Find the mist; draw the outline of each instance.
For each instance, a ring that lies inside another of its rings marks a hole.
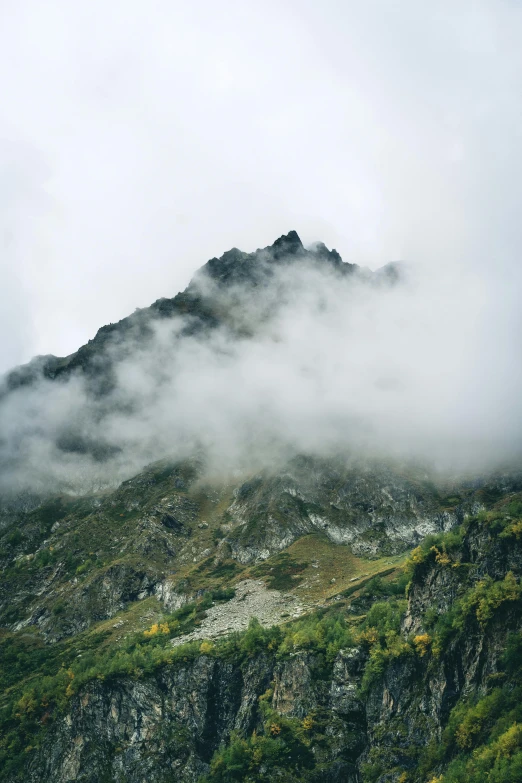
[[[413,460],[446,475],[519,467],[522,450],[522,374],[518,357],[520,315],[515,323],[511,306],[504,307],[511,290],[504,280],[487,287],[481,275],[466,269],[400,267],[400,280],[394,284],[363,270],[342,276],[330,265],[297,260],[280,266],[263,286],[221,285],[200,273],[193,284],[227,317],[218,328],[190,334],[188,316],[148,322],[153,336],[142,344],[131,334],[106,346],[116,382],[109,394],[93,395],[87,379],[79,373],[61,381],[42,380],[7,394],[0,402],[0,455],[3,491],[61,491],[84,492],[114,484],[137,473],[146,464],[164,458],[174,460],[197,457],[204,463],[208,477],[228,477],[264,469],[275,471],[296,454],[357,459]],[[80,450],[66,445],[79,437],[84,445]]]

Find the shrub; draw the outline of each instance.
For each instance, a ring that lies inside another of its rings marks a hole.
[[[464,530],[462,526],[448,532],[429,536],[423,540],[421,544],[412,551],[405,565],[405,570],[412,577],[419,572],[419,569],[425,564],[431,562],[436,562],[441,565],[449,565],[460,550],[464,537]]]
[[[489,575],[480,581],[466,593],[459,603],[458,607],[459,611],[458,616],[455,620],[456,626],[461,628],[466,618],[473,610],[481,626],[486,626],[498,608],[505,602],[517,601],[521,594],[521,587],[511,570],[501,581],[494,581]]]
[[[414,637],[413,642],[416,651],[419,656],[422,657],[427,654],[430,648],[432,642],[432,638],[429,634],[425,633]]]
[[[80,564],[75,570],[76,575],[81,575],[87,571],[92,565],[92,561],[91,559],[87,559],[84,563]]]
[[[501,538],[515,537],[518,541],[522,536],[522,520],[518,520],[508,525],[500,534]]]
[[[292,624],[283,630],[283,637],[278,649],[278,654],[283,656],[299,650],[308,649],[325,653],[326,662],[331,663],[340,649],[352,647],[355,643],[353,632],[349,627],[344,616],[339,613],[323,616],[317,614],[311,615]]]
[[[20,530],[16,529],[9,534],[7,538],[7,542],[11,547],[15,547],[20,545],[24,541],[24,537]]]
[[[361,592],[362,595],[371,596],[404,596],[410,577],[405,569],[401,569],[399,573],[394,579],[386,580],[379,576],[375,576],[368,581]]]
[[[235,589],[231,588],[227,588],[225,589],[216,589],[211,591],[211,597],[213,601],[229,601],[235,597]]]
[[[165,622],[166,623],[154,623],[150,629],[144,631],[144,636],[149,638],[156,635],[160,633],[163,634],[169,634],[170,632],[169,624]]]
[[[362,629],[358,637],[357,642],[367,644],[370,649],[370,655],[365,667],[361,685],[361,694],[366,694],[372,684],[379,680],[390,661],[413,653],[412,646],[400,636],[400,629],[401,619],[408,603],[404,600],[392,599],[386,602],[378,602],[373,605],[367,615],[362,625]]]
[[[259,699],[263,720],[262,733],[253,732],[249,738],[241,738],[237,733],[233,733],[229,744],[215,753],[211,761],[209,774],[200,779],[200,783],[231,783],[247,781],[254,783],[270,783],[274,780],[291,781],[300,781],[310,779],[302,775],[314,767],[315,759],[310,747],[314,726],[313,718],[309,716],[302,721],[277,714],[270,708],[266,694]]]
[[[382,641],[388,632],[393,631],[399,633],[400,627],[401,619],[406,609],[407,603],[405,600],[392,599],[392,600],[374,603],[371,607],[363,623],[363,629],[373,628],[377,630],[379,637]]]

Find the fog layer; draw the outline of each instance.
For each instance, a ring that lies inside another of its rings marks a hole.
[[[116,482],[137,472],[146,463],[165,457],[202,456],[210,472],[224,474],[276,467],[295,453],[420,460],[446,472],[493,470],[520,457],[522,376],[518,354],[519,319],[510,304],[513,294],[505,280],[486,286],[481,275],[440,266],[423,270],[401,267],[399,283],[389,285],[385,275],[339,274],[332,265],[299,260],[276,266],[276,273],[259,285],[223,285],[202,275],[196,280],[199,291],[221,316],[218,327],[200,330],[191,329],[192,315],[151,322],[149,339],[140,342],[131,331],[124,339],[106,343],[114,382],[107,394],[93,394],[90,380],[79,372],[64,380],[42,380],[7,394],[0,403],[0,453],[3,489],[65,489],[80,491]]]

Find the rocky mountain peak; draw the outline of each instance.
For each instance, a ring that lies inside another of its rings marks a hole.
[[[323,242],[317,242],[306,249],[295,229],[274,240],[273,244],[250,253],[246,253],[236,248],[227,251],[220,257],[209,260],[196,274],[190,284],[188,290],[197,289],[206,276],[221,286],[236,285],[257,285],[272,277],[276,268],[303,261],[309,264],[328,264],[340,273],[351,273],[358,269],[356,264],[345,263],[335,249],[329,250]]]
[[[291,230],[289,233],[278,238],[268,250],[271,250],[273,255],[275,258],[287,255],[295,255],[304,252],[304,247],[299,236],[295,230]]]
[[[217,257],[212,258],[198,270],[185,290],[172,298],[162,297],[148,307],[140,309],[118,322],[101,327],[95,337],[73,354],[62,358],[49,355],[35,358],[25,365],[14,369],[6,375],[0,387],[0,398],[6,393],[22,386],[31,385],[42,377],[52,379],[58,376],[68,376],[72,370],[84,371],[88,367],[96,365],[96,373],[100,370],[99,354],[108,344],[122,339],[129,335],[133,337],[148,335],[148,321],[188,315],[196,319],[202,328],[209,329],[220,324],[213,307],[212,295],[202,295],[206,279],[221,287],[235,286],[248,288],[266,284],[277,268],[303,262],[313,265],[327,265],[337,273],[344,275],[360,272],[369,280],[380,282],[379,272],[366,274],[355,264],[344,262],[336,249],[330,250],[322,241],[305,248],[296,230],[291,230],[275,240],[272,245],[248,253],[234,247]],[[394,283],[398,276],[386,268],[387,274],[382,276]]]

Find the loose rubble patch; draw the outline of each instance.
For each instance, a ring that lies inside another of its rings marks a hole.
[[[253,580],[249,579],[239,582],[236,586],[236,596],[226,603],[214,606],[208,609],[206,616],[199,627],[194,632],[172,639],[172,644],[176,646],[193,640],[213,638],[233,632],[246,629],[251,618],[256,617],[262,625],[269,626],[278,624],[298,617],[311,608],[293,595],[274,590],[268,590],[263,580]]]

